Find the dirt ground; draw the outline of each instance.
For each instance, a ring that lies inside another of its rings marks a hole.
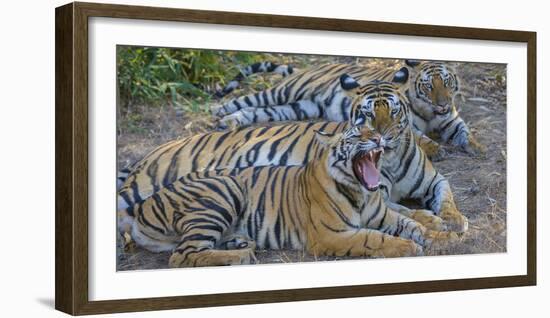
[[[469,219],[470,229],[461,236],[459,242],[425,250],[427,256],[506,252],[506,66],[500,64],[456,63],[456,69],[461,80],[461,93],[457,96],[456,103],[462,116],[478,140],[488,148],[486,154],[478,157],[473,157],[445,145],[448,154],[445,160],[433,164],[450,182],[458,208]],[[139,159],[159,145],[170,140],[213,130],[214,124],[207,113],[190,114],[167,105],[159,108],[137,107],[137,114],[127,114],[118,118],[118,153],[117,162],[120,169]],[[129,270],[167,268],[169,253],[152,253],[139,248],[130,253],[123,251],[119,237],[117,249],[117,270]],[[323,260],[336,260],[344,258],[308,256],[304,251],[271,251],[259,250],[256,254],[260,263],[282,263]],[[349,62],[358,62],[368,65],[394,65],[399,60],[362,59],[312,56],[304,57],[286,57],[280,57],[294,66],[317,65],[330,61]],[[244,82],[241,89],[234,92],[228,98],[247,93],[251,90],[268,86],[281,79],[276,75],[253,76]]]

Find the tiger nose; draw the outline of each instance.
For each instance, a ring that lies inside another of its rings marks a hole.
[[[368,139],[370,139],[370,140],[374,142],[379,146],[381,145],[382,138],[381,134],[377,133],[376,133]]]
[[[437,102],[436,105],[437,111],[444,113],[448,111],[450,111],[449,110],[451,106],[449,102],[447,101],[439,101],[441,102]]]
[[[446,108],[449,107],[449,103],[450,104],[448,100],[446,99],[444,100],[440,100],[436,101],[436,104],[437,106]]]
[[[437,96],[436,94],[435,103],[436,105],[442,107],[448,107],[451,101],[450,102],[450,97],[445,94],[438,94]]]

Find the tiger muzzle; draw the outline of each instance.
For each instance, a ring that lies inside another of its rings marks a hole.
[[[439,115],[445,115],[449,113],[451,109],[451,108],[450,104],[444,104],[443,106],[439,105],[435,105],[434,108],[434,113],[438,114]]]

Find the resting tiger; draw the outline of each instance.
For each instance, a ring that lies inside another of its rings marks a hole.
[[[349,127],[350,123],[324,122],[315,123],[294,123],[268,127],[251,127],[230,131],[205,133],[170,142],[158,147],[133,166],[132,171],[119,191],[119,209],[130,207],[175,181],[182,176],[195,171],[271,165],[303,165],[319,156],[321,147],[314,137],[314,130],[338,133]],[[370,128],[381,134],[384,141],[385,156],[381,162],[381,189],[388,205],[406,216],[410,216],[410,210],[397,204],[399,200],[409,198],[419,200],[424,208],[431,210],[441,217],[455,230],[461,232],[466,230],[468,225],[467,219],[456,208],[451,189],[447,180],[435,170],[423,151],[414,141],[414,135],[410,127],[410,110],[407,97],[392,83],[376,82],[360,86],[349,77],[343,77],[341,84],[351,100],[350,122]]]
[[[220,128],[247,126],[254,123],[321,118],[332,121],[344,121],[349,119],[350,100],[339,85],[339,78],[346,73],[361,83],[366,83],[374,80],[406,82],[411,74],[408,94],[411,102],[413,118],[413,128],[416,134],[423,138],[423,143],[428,143],[429,155],[434,159],[442,159],[445,153],[436,142],[429,140],[426,134],[434,132],[440,135],[443,140],[461,148],[471,154],[484,151],[484,147],[474,139],[465,123],[458,113],[454,104],[454,98],[459,89],[458,77],[450,65],[439,62],[421,62],[407,61],[408,66],[400,69],[392,68],[378,70],[370,69],[360,65],[338,64],[329,64],[296,73],[287,77],[278,84],[266,90],[233,99],[222,105],[214,106],[212,110],[213,115],[220,118]]]
[[[250,167],[241,169],[195,172],[184,176],[135,206],[119,212],[119,230],[123,233],[131,232],[131,237],[137,244],[155,252],[172,251],[169,267],[247,264],[254,260],[254,249],[293,249],[304,250],[313,255],[395,257],[421,255],[424,247],[432,242],[457,238],[453,232],[431,231],[419,223],[386,207],[379,191],[379,159],[383,152],[383,137],[365,128],[352,127],[342,133],[331,135],[317,132],[321,147],[319,157],[302,166],[282,166]],[[427,215],[423,210],[413,212]],[[431,216],[437,223],[438,217]]]
[[[411,102],[411,109],[413,113],[415,129],[425,134],[432,132],[436,132],[444,142],[448,142],[455,146],[459,147],[468,153],[473,154],[485,151],[485,147],[478,142],[472,135],[463,119],[458,114],[454,101],[456,95],[459,91],[460,83],[458,77],[454,68],[446,63],[438,62],[420,62],[408,60],[405,62],[411,69],[410,75],[413,80],[410,88],[408,92],[408,96]]]

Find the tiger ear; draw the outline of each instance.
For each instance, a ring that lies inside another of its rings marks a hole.
[[[322,145],[324,146],[328,146],[333,144],[335,139],[336,139],[336,135],[317,130],[314,130],[315,135],[315,139]]]
[[[407,67],[403,67],[397,71],[394,75],[392,82],[396,84],[404,84],[408,82],[409,78],[409,71]]]
[[[412,59],[407,59],[406,61],[405,59],[405,64],[410,67],[413,68],[414,68],[420,65],[420,61]]]
[[[409,87],[408,82],[409,84],[409,79],[410,75],[409,71],[407,67],[403,67],[395,73],[392,82],[402,94],[405,94]]]
[[[355,97],[359,91],[360,84],[352,77],[348,74],[344,74],[340,76],[340,84],[345,93],[350,97]]]

